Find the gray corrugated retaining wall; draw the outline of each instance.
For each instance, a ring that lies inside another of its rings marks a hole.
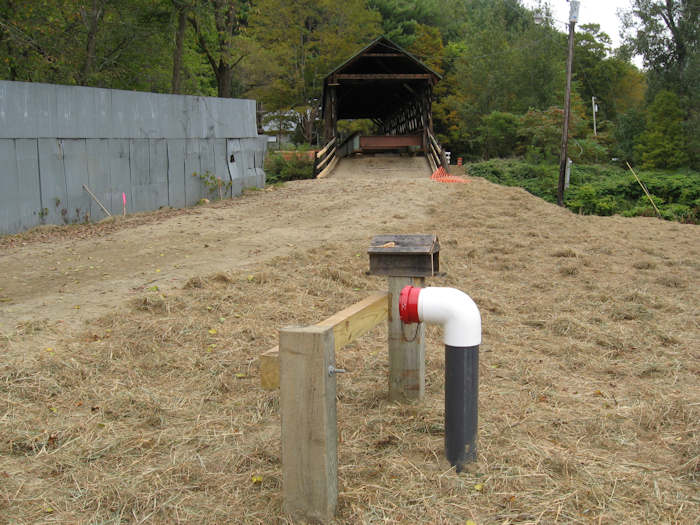
[[[210,173],[230,184],[226,196],[237,196],[246,187],[265,187],[263,165],[267,144],[266,137],[256,135],[255,101],[134,92],[83,87],[0,81],[0,234],[14,233],[41,224],[61,224],[102,218],[106,215],[82,187],[87,185],[111,213],[122,214],[122,193],[126,194],[127,212],[155,210],[163,206],[180,207],[194,205],[202,198],[218,197],[218,190],[211,190],[196,174]]]

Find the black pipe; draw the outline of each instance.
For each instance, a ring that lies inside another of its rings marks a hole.
[[[461,472],[466,464],[476,461],[477,447],[478,401],[478,375],[479,345],[468,347],[456,347],[445,345],[445,454],[451,465],[455,466],[457,472]]]

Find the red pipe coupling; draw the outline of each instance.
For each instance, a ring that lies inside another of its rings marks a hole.
[[[418,301],[421,290],[422,289],[418,287],[408,286],[404,287],[400,292],[399,303],[399,315],[402,321],[407,324],[420,322],[418,311]]]

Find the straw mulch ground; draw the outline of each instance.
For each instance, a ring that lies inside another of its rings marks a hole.
[[[279,190],[247,197],[267,211],[271,225],[288,222],[303,230],[305,217],[279,216],[279,199],[323,197],[325,219],[311,233],[324,241],[291,246],[287,253],[248,266],[212,271],[205,264],[174,288],[147,287],[106,313],[72,328],[51,319],[20,322],[0,339],[0,523],[294,523],[282,510],[278,394],[260,390],[257,375],[259,354],[275,345],[279,326],[312,324],[386,286],[384,279],[366,275],[369,239],[379,233],[437,233],[441,241],[441,269],[448,274],[430,284],[457,287],[470,294],[482,310],[484,333],[481,358],[479,460],[468,473],[456,474],[443,459],[443,351],[439,327],[428,328],[426,399],[419,404],[399,405],[387,401],[386,330],[381,326],[337,354],[338,365],[349,370],[338,382],[339,500],[337,523],[650,523],[697,523],[700,507],[698,484],[700,449],[700,353],[698,305],[700,229],[646,218],[582,217],[550,205],[518,189],[500,187],[478,179],[458,186],[397,177],[291,183]],[[18,250],[44,249],[54,240],[43,238]],[[320,235],[326,230],[338,233],[335,238]],[[218,207],[219,215],[235,208]]]

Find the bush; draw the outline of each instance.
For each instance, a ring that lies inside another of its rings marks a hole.
[[[310,179],[314,177],[313,168],[313,162],[310,158],[300,155],[291,156],[288,160],[278,153],[270,153],[265,162],[265,170],[267,182],[272,184],[286,181]]]
[[[629,171],[616,167],[596,165],[580,165],[574,164],[569,188],[565,195],[565,205],[576,213],[602,215],[620,214],[624,216],[656,216],[656,212],[640,185]],[[697,224],[700,213],[700,173],[689,170],[671,172],[661,171],[642,172],[638,174],[652,196],[656,205],[664,219]],[[499,184],[522,187],[528,191],[550,202],[556,202],[556,195],[559,167],[553,164],[539,164],[511,159],[494,159],[489,161],[471,164],[467,168],[468,174],[482,177]]]

